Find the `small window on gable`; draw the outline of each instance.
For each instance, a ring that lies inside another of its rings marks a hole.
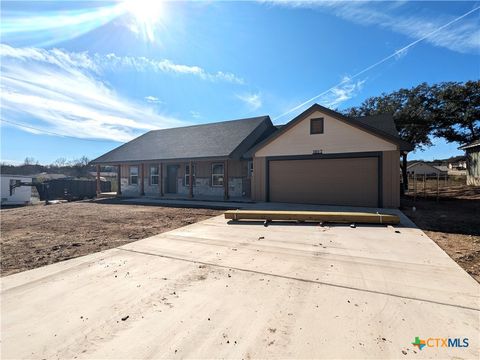
[[[310,120],[310,134],[323,134],[324,132],[324,118],[315,118]]]

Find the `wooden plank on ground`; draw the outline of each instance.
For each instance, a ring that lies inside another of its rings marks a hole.
[[[400,218],[396,215],[362,212],[331,212],[309,211],[276,211],[270,210],[266,211],[262,210],[229,210],[224,213],[225,219],[238,220],[247,220],[288,221],[308,221],[330,223],[357,223],[380,224],[386,224],[395,225],[400,223]]]

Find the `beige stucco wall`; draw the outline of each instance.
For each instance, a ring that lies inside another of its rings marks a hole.
[[[252,179],[252,200],[257,201],[266,201],[266,157],[254,157],[253,162],[253,167],[254,167]]]
[[[383,207],[392,208],[398,208],[400,205],[400,151],[387,151],[383,153],[383,161],[382,165],[383,177]]]
[[[317,111],[294,126],[255,153],[256,157],[288,155],[305,155],[312,154],[314,150],[320,150],[324,153],[338,153],[357,152],[380,151],[388,151],[397,150],[397,146],[374,135]],[[310,132],[310,118],[324,117],[324,133],[311,135]]]

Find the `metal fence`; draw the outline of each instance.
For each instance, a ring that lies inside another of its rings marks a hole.
[[[41,200],[45,200],[62,199],[71,201],[72,200],[77,200],[87,198],[92,198],[96,196],[96,180],[72,179],[57,179],[44,182],[38,185],[37,188]],[[101,192],[111,192],[111,183],[108,181],[101,181],[100,185],[101,187]]]
[[[466,185],[466,177],[464,176],[443,174],[408,174],[408,186],[406,190],[407,195],[413,196],[415,201],[417,197],[424,198],[430,198],[434,197],[437,201],[454,186]]]

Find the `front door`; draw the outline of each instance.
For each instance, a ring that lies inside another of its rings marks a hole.
[[[166,192],[169,193],[177,193],[177,177],[178,165],[167,165],[167,173]]]

